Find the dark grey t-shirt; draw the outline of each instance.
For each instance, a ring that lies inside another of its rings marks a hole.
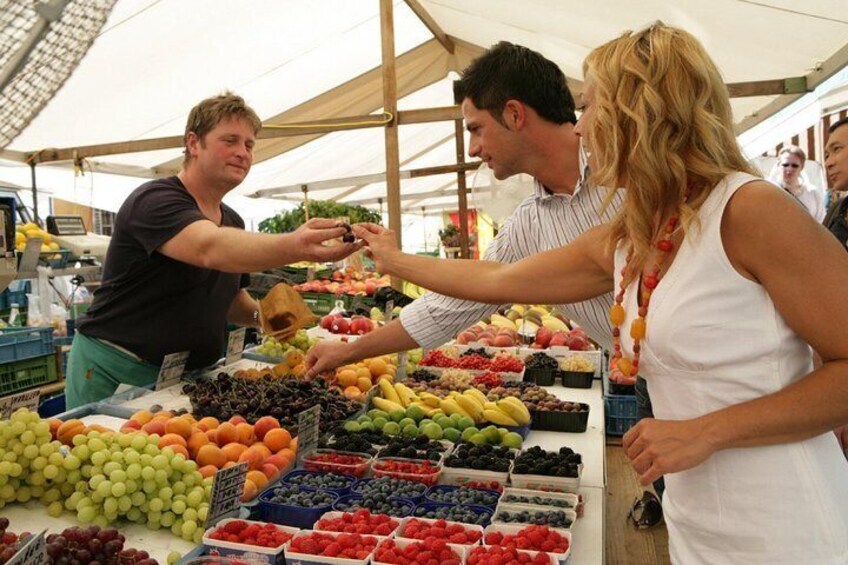
[[[225,345],[226,314],[238,291],[249,284],[249,276],[200,268],[169,258],[156,250],[191,223],[206,218],[177,176],[144,183],[131,194],[118,211],[114,231],[105,260],[102,285],[94,294],[93,304],[76,328],[86,336],[108,340],[134,353],[147,362],[159,365],[166,354],[183,351],[191,351],[187,370],[208,366],[220,357]],[[222,226],[244,229],[244,222],[234,210],[222,204]]]

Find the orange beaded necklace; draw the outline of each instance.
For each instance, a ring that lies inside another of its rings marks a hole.
[[[678,224],[678,215],[670,218],[660,239],[656,242],[656,247],[660,252],[655,265],[649,275],[644,278],[640,276],[640,286],[645,286],[642,295],[642,303],[639,307],[637,317],[631,322],[630,331],[630,336],[634,340],[632,360],[622,354],[620,338],[621,332],[620,328],[625,318],[625,310],[622,304],[627,283],[627,274],[633,255],[632,246],[628,254],[621,272],[622,276],[619,291],[615,297],[615,302],[610,309],[610,320],[613,325],[613,355],[610,361],[610,369],[617,369],[625,377],[634,377],[639,373],[640,343],[646,337],[646,318],[652,293],[659,283],[661,268],[674,248],[671,238]]]

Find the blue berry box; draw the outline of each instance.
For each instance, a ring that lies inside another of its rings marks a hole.
[[[493,512],[492,508],[482,506],[464,505],[425,502],[425,503],[418,505],[412,515],[414,517],[432,519],[440,519],[436,513],[441,509],[459,508],[470,511],[475,517],[474,522],[468,522],[460,520],[456,517],[444,517],[445,520],[450,521],[474,524],[484,527],[490,523]]]
[[[296,485],[306,488],[332,492],[340,496],[346,495],[350,493],[351,488],[357,480],[354,476],[350,475],[335,473],[328,473],[320,471],[301,470],[292,471],[283,477],[281,482],[284,484]],[[331,475],[334,481],[345,484],[331,487],[319,486],[311,484],[304,484],[304,480],[308,481],[311,477],[320,477],[329,478]]]
[[[399,506],[399,508],[393,512],[383,512],[363,506],[349,507],[350,504],[357,505],[366,497],[358,494],[352,494],[340,498],[334,502],[332,510],[343,512],[352,512],[360,508],[364,508],[369,510],[373,513],[384,513],[397,518],[403,518],[410,515],[416,507],[416,503],[410,500],[402,498],[389,498],[388,501]]]
[[[426,485],[420,482],[403,479],[393,479],[395,481],[400,481],[406,484],[410,487],[414,487],[419,489],[422,494],[415,496],[397,496],[393,494],[389,494],[391,498],[402,498],[406,500],[409,500],[417,504],[422,501],[426,493],[427,489]],[[360,479],[354,484],[350,490],[350,494],[357,494],[362,495],[369,485],[374,481],[382,479],[392,479],[391,477],[382,477],[380,478],[372,478]]]
[[[500,493],[494,490],[471,487],[444,485],[437,485],[429,488],[425,495],[425,501],[435,503],[456,504],[456,502],[450,502],[440,498],[444,496],[450,493],[463,490],[471,494],[475,494],[481,498],[486,498],[485,502],[470,505],[483,506],[493,508],[497,505],[500,497]],[[459,504],[468,504],[461,501]]]
[[[330,492],[325,492],[333,499],[330,504],[312,507],[295,506],[273,502],[272,499],[277,488],[282,488],[280,484],[276,488],[267,490],[259,496],[259,512],[262,519],[273,523],[305,529],[310,529],[319,518],[326,512],[331,510],[333,505],[339,498],[337,494]],[[316,489],[299,488],[303,491],[317,492]]]

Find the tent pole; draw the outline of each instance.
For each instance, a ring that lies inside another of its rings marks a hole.
[[[397,116],[397,90],[395,60],[393,14],[393,5],[392,0],[380,0],[381,39],[382,53],[382,79],[384,112],[390,113],[393,117],[391,122],[385,125],[386,174],[388,219],[389,227],[395,232],[398,246],[402,248],[401,225],[399,150]],[[402,286],[401,280],[392,276],[392,286],[397,290],[401,290]]]
[[[460,247],[461,257],[467,259],[471,258],[469,246],[467,198],[466,189],[466,177],[463,165],[465,164],[464,133],[463,120],[455,120],[456,156],[458,169],[457,176],[457,189],[459,212]]]
[[[36,173],[36,165],[35,161],[30,163],[31,171],[31,189],[32,191],[33,205],[34,223],[41,225],[39,218],[37,196]]]

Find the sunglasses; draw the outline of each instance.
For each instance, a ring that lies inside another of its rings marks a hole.
[[[780,166],[785,168],[788,167],[795,169],[800,167],[800,164],[794,163],[781,163]]]

